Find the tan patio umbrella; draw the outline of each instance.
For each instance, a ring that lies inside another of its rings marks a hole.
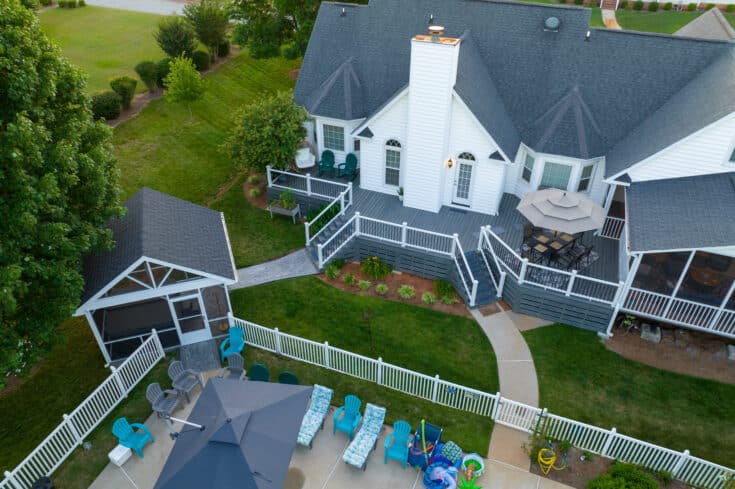
[[[602,228],[605,220],[605,212],[603,208],[584,195],[578,193],[565,191],[554,188],[551,188],[525,194],[516,208],[522,214],[535,226],[571,234]]]

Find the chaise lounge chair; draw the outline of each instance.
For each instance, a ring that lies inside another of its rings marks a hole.
[[[375,449],[377,441],[383,429],[383,424],[386,412],[385,408],[368,403],[366,406],[363,422],[358,432],[353,441],[349,444],[342,457],[344,462],[355,467],[366,470],[367,464],[367,459],[371,451]]]
[[[308,446],[311,450],[314,437],[319,429],[324,427],[324,421],[329,410],[331,401],[333,394],[333,390],[319,385],[314,385],[310,406],[303,419],[297,441],[301,446]]]

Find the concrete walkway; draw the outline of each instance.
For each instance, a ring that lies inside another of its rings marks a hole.
[[[609,9],[603,9],[601,13],[602,13],[602,20],[606,28],[611,29],[622,30],[622,28],[617,21],[615,14],[615,10]]]
[[[472,315],[482,328],[491,343],[497,360],[501,396],[533,406],[538,406],[539,398],[537,377],[531,353],[520,331],[542,326],[550,323],[533,317],[502,311],[484,317],[478,310],[471,310]],[[488,455],[490,459],[527,471],[530,467],[530,459],[521,446],[528,442],[528,435],[518,430],[496,424],[493,430]]]
[[[239,281],[229,288],[233,290],[254,286],[274,281],[285,279],[317,274],[318,270],[309,257],[308,257],[306,249],[301,249],[290,254],[271,261],[244,268],[238,270]]]
[[[87,5],[112,8],[133,11],[163,15],[182,15],[184,6],[187,2],[182,1],[162,0],[86,0]]]

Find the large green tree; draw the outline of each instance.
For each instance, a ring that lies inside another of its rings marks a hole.
[[[84,75],[61,56],[58,48],[50,42],[42,32],[36,15],[16,0],[0,0],[0,357],[0,374],[17,368],[27,361],[27,345],[38,347],[48,343],[57,324],[71,314],[78,305],[83,283],[81,264],[83,255],[110,245],[111,237],[104,224],[111,216],[120,214],[118,172],[110,144],[111,132],[107,126],[93,120]]]
[[[184,15],[191,25],[199,41],[207,47],[213,61],[216,57],[218,45],[226,39],[226,32],[229,21],[229,14],[220,0],[201,0],[197,3],[190,3],[184,6]]]

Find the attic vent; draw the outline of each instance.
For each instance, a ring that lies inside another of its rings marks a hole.
[[[433,25],[429,27],[429,34],[431,37],[431,41],[434,42],[439,42],[439,38],[444,34],[444,26]]]
[[[560,24],[560,20],[556,17],[548,17],[544,22],[544,31],[558,32],[559,30]]]

